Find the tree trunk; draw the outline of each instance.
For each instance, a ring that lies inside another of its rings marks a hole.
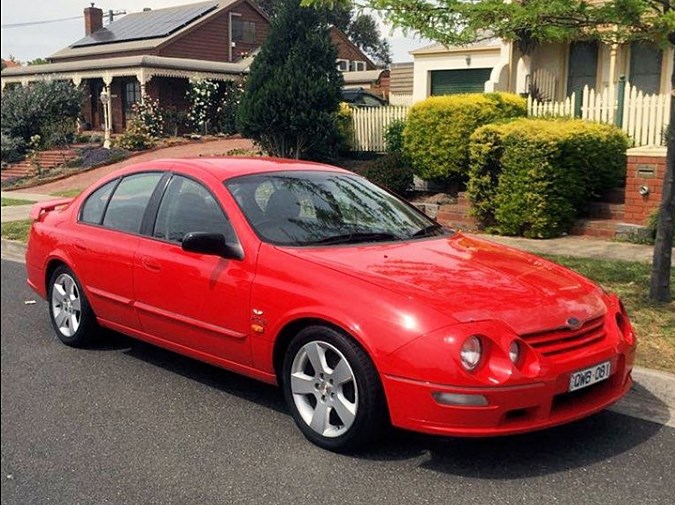
[[[664,175],[662,198],[659,210],[656,237],[654,248],[650,290],[650,299],[665,302],[671,301],[670,276],[672,265],[672,255],[674,228],[673,216],[675,205],[675,115],[675,67],[671,76],[670,119],[667,135],[666,173]]]

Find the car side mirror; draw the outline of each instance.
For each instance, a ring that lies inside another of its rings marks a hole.
[[[184,251],[219,256],[228,259],[235,259],[240,260],[244,257],[242,247],[238,244],[227,243],[224,234],[204,232],[189,232],[184,237],[181,246]]]

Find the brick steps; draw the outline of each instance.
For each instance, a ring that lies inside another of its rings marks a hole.
[[[1,171],[0,178],[3,182],[10,178],[20,178],[32,175],[36,172],[37,165],[43,170],[49,170],[63,165],[69,161],[77,157],[78,153],[72,149],[64,149],[62,150],[52,150],[39,152],[34,162],[30,160],[25,160],[11,164],[6,168]]]
[[[585,236],[610,239],[614,238],[616,234],[616,228],[620,221],[612,219],[582,219],[577,220],[570,231],[570,235]]]
[[[624,218],[625,208],[625,204],[621,203],[597,202],[592,202],[589,206],[589,219],[602,219],[621,220]]]

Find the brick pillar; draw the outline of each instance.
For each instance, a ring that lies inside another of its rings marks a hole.
[[[666,162],[666,147],[641,147],[627,150],[627,171],[625,195],[625,203],[624,222],[632,224],[645,225],[651,213],[655,211],[660,205],[665,174]]]
[[[103,13],[102,9],[94,7],[94,5],[92,2],[91,7],[84,8],[85,35],[89,35],[103,27]]]

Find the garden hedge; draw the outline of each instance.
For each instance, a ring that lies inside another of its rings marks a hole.
[[[507,118],[527,116],[526,100],[518,95],[502,93],[489,93],[485,94],[463,94],[431,97],[414,105],[409,112],[403,134],[404,153],[410,159],[416,174],[424,180],[447,180],[453,177],[465,180],[468,173],[468,159],[469,138],[475,129],[483,125]]]
[[[577,120],[518,119],[511,122],[484,126],[474,132],[470,141],[470,171],[467,189],[474,213],[482,226],[502,234],[541,238],[558,236],[569,230],[577,216],[583,213],[590,201],[604,190],[616,187],[625,177],[625,152],[629,145],[628,137],[619,129],[613,126]]]

